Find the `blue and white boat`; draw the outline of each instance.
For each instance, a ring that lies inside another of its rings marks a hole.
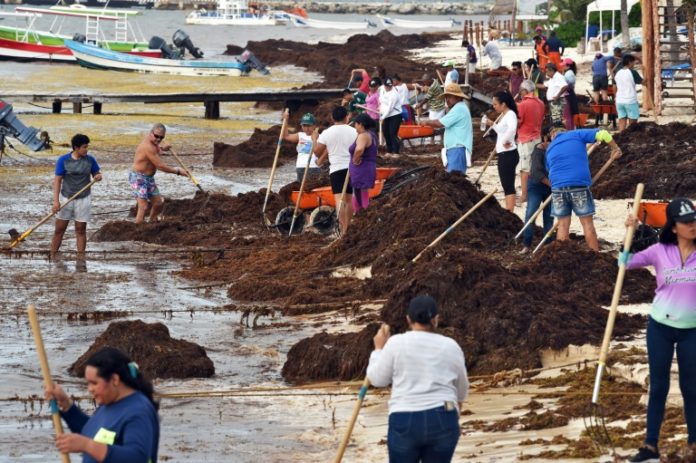
[[[302,17],[296,15],[288,14],[291,20],[292,24],[298,27],[304,27],[324,29],[345,30],[351,30],[366,29],[369,27],[375,27],[377,25],[366,19],[361,22],[350,22],[328,21]]]
[[[80,65],[87,68],[120,71],[166,74],[190,76],[239,76],[248,74],[252,69],[256,69],[264,74],[268,74],[265,66],[256,59],[251,52],[246,51],[234,61],[178,60],[142,57],[111,51],[87,44],[66,39],[65,45],[70,49]]]
[[[384,27],[394,27],[414,29],[447,29],[460,26],[462,23],[452,18],[448,20],[436,20],[432,21],[426,20],[409,20],[376,15],[381,21]]]

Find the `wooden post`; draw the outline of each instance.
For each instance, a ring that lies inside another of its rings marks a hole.
[[[52,102],[52,113],[55,114],[60,114],[62,109],[62,101],[58,99],[57,99]]]
[[[205,111],[205,119],[219,119],[220,115],[220,108],[219,110],[220,105],[219,101],[204,101]]]
[[[661,63],[660,40],[662,36],[662,31],[660,30],[658,4],[658,0],[647,0],[650,2],[652,11],[653,36],[654,40],[653,46],[654,54],[654,60],[652,64],[654,71],[654,111],[656,117],[660,115],[662,111],[662,92]]]
[[[96,115],[101,115],[102,113],[102,103],[100,102],[95,101],[93,104],[93,114]]]
[[[76,114],[81,114],[82,112],[82,103],[80,102],[73,102],[73,113]]]
[[[687,3],[686,6],[687,16],[688,14],[687,22],[688,26],[689,53],[691,66],[692,76],[692,81],[693,101],[696,106],[696,75],[694,75],[694,69],[696,69],[696,49],[694,45],[694,7],[690,4]]]
[[[643,0],[642,5],[642,10],[643,44],[642,42],[643,57],[642,64],[644,77],[643,86],[643,111],[651,111],[654,107],[654,76],[655,48],[654,44],[655,40],[655,31],[653,27],[652,8],[650,3],[654,0]]]

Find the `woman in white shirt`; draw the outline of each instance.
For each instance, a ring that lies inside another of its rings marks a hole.
[[[384,92],[380,97],[380,115],[383,134],[387,148],[388,153],[397,154],[400,152],[400,143],[398,137],[398,131],[401,124],[401,97],[397,91],[393,88],[393,80],[387,76],[384,82]]]
[[[569,128],[564,120],[564,114],[566,110],[567,102],[566,98],[569,85],[562,73],[561,74],[553,63],[548,63],[545,68],[547,77],[549,78],[546,85],[547,89],[546,97],[549,104],[551,119],[551,124],[553,125],[559,122],[564,124],[568,130]]]
[[[307,174],[308,178],[321,176],[321,169],[317,164],[317,157],[314,153],[314,149],[316,145],[316,139],[318,136],[315,119],[313,113],[307,113],[302,116],[300,123],[301,131],[289,135],[287,123],[283,125],[284,129],[281,138],[286,141],[297,144],[297,152],[296,169],[297,181],[301,182],[304,177],[308,161],[309,163]],[[288,120],[289,116],[286,112],[284,119]]]
[[[367,372],[370,383],[376,387],[385,387],[392,383],[392,391],[389,403],[389,424],[387,441],[390,463],[406,462],[445,463],[450,462],[460,435],[459,412],[462,402],[467,398],[469,386],[463,351],[453,339],[435,333],[439,320],[437,303],[431,296],[418,296],[409,303],[406,319],[411,331],[389,337],[389,326],[383,325],[374,338],[375,349],[371,354]]]
[[[506,91],[502,91],[495,94],[493,98],[493,107],[500,115],[497,124],[488,119],[487,124],[492,126],[497,133],[496,152],[498,156],[498,172],[505,196],[506,209],[512,212],[514,211],[516,195],[515,184],[515,173],[516,167],[519,162],[519,155],[515,141],[518,125],[517,108],[514,100],[511,94]]]

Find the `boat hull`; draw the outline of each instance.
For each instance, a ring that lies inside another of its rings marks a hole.
[[[103,49],[73,41],[65,41],[66,45],[73,53],[80,64],[86,68],[131,72],[166,74],[188,76],[239,76],[248,72],[248,67],[236,62],[224,62],[173,60],[134,56]]]
[[[73,38],[68,36],[48,33],[43,31],[31,31],[27,33],[25,29],[6,26],[0,26],[0,38],[15,41],[21,41],[33,44],[52,46],[64,46],[64,41]],[[148,43],[139,42],[105,41],[103,45],[114,51],[125,52],[129,52],[135,49],[140,50],[148,50]]]
[[[0,59],[6,59],[20,61],[40,61],[59,62],[76,63],[77,61],[70,49],[63,45],[55,46],[28,43],[0,38]],[[158,50],[132,50],[127,53],[137,56],[144,56],[154,58],[159,58],[162,53]]]
[[[393,27],[413,29],[449,29],[458,25],[454,20],[436,21],[425,21],[407,20],[378,16],[384,27]]]
[[[355,30],[366,29],[370,27],[370,23],[366,21],[362,22],[349,22],[343,23],[339,22],[318,20],[291,15],[291,20],[294,25],[298,27],[306,27],[322,29],[347,30]]]
[[[192,13],[186,17],[185,23],[191,25],[206,25],[239,26],[272,26],[284,24],[288,21],[278,19],[268,16],[230,16],[210,14],[206,15],[198,13]]]

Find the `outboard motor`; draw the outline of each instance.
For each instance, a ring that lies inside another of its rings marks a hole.
[[[33,151],[39,151],[46,148],[46,141],[36,136],[40,129],[25,126],[16,116],[10,104],[0,100],[0,146],[4,146],[4,137],[9,136],[14,137]]]
[[[78,33],[75,33],[72,39],[73,41],[81,43],[85,43],[86,41],[86,36],[82,34]]]
[[[157,36],[153,36],[148,43],[148,47],[153,50],[160,50],[163,58],[170,59],[180,59],[181,55],[178,50],[174,50],[167,44],[165,40]]]
[[[185,54],[185,50],[188,50],[194,58],[202,58],[204,54],[202,50],[194,46],[189,36],[183,30],[179,29],[173,35],[172,39],[175,46],[179,48],[182,56]]]
[[[264,75],[267,75],[271,72],[266,69],[266,65],[259,60],[255,56],[252,52],[248,50],[244,50],[242,54],[235,59],[242,64],[250,67],[260,72]]]

